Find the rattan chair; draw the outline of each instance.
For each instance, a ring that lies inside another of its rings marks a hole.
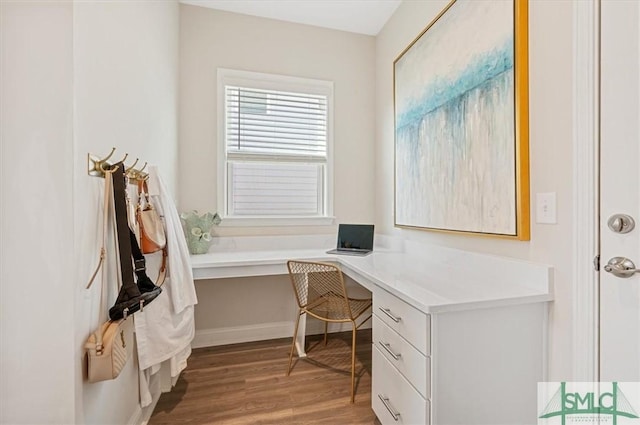
[[[338,323],[352,322],[351,377],[351,403],[354,403],[355,389],[355,366],[356,330],[371,317],[371,313],[364,320],[359,320],[364,313],[368,311],[372,304],[372,299],[356,299],[348,297],[343,275],[339,267],[332,264],[291,260],[287,264],[291,281],[299,308],[299,312],[296,323],[291,347],[287,377],[291,371],[293,354],[301,315],[305,313],[325,322],[324,344],[327,344],[327,330],[329,322]]]

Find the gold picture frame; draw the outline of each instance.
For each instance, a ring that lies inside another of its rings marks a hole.
[[[394,179],[394,224],[398,227],[523,240],[530,240],[528,118],[528,0],[495,1],[453,0],[394,61],[395,174]]]

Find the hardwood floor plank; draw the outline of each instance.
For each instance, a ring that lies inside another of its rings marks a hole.
[[[344,425],[359,424],[379,424],[371,408],[371,331],[366,329],[358,331],[356,365],[356,396],[354,405],[350,403],[350,362],[351,332],[331,334],[325,348],[321,336],[311,336],[307,338],[307,359],[294,359],[294,364],[290,377],[286,375],[291,338],[195,349],[186,368],[172,391],[162,395],[149,422],[150,425],[180,424],[202,425],[207,424],[242,425],[271,424],[305,425],[318,424]]]

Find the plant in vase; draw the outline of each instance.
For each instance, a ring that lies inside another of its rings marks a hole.
[[[182,223],[188,248],[191,254],[202,254],[207,253],[212,243],[211,231],[214,225],[217,225],[222,221],[218,213],[213,214],[209,212],[200,214],[195,210],[189,212],[180,214],[180,218]]]

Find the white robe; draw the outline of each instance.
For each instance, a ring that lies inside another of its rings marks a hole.
[[[150,390],[150,376],[159,370],[162,362],[170,360],[171,378],[176,378],[186,366],[187,359],[191,353],[191,342],[195,334],[194,309],[197,299],[189,254],[178,213],[172,199],[158,173],[157,167],[153,166],[149,168],[149,191],[151,202],[165,221],[168,258],[168,270],[167,277],[162,287],[162,293],[141,312],[137,312],[134,316],[140,377],[140,388],[141,404],[144,408],[152,402]],[[156,280],[162,253],[146,254],[147,273],[152,280]]]

